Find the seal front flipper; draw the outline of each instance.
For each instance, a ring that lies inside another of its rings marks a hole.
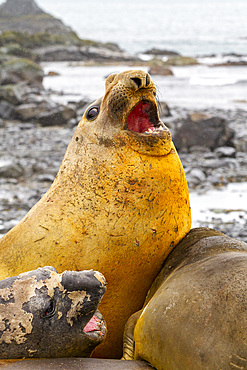
[[[122,360],[134,360],[134,331],[137,321],[139,318],[143,310],[139,310],[130,317],[127,322],[125,326],[124,334],[123,339],[123,355]]]

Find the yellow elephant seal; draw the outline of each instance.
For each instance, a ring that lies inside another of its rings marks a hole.
[[[142,307],[147,292],[166,257],[173,248],[190,230],[191,221],[188,189],[184,171],[171,139],[170,132],[160,120],[155,96],[156,90],[154,83],[146,72],[138,70],[109,75],[106,81],[106,91],[104,97],[96,101],[86,111],[74,133],[54,182],[48,191],[17,225],[1,239],[0,266],[1,278],[17,275],[23,271],[36,269],[41,266],[52,265],[57,271],[93,269],[104,274],[108,283],[107,291],[100,305],[100,309],[106,320],[108,331],[107,339],[98,348],[95,355],[101,357],[121,358],[124,326],[129,316]]]

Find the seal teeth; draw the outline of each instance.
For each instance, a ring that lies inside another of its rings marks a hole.
[[[150,128],[143,133],[145,133],[149,134],[150,133],[157,134],[161,131],[164,131],[165,130],[163,126],[161,125],[157,127],[154,127]]]

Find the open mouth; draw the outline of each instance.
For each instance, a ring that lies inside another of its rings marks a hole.
[[[95,314],[86,325],[83,330],[84,333],[92,339],[95,339],[104,337],[106,330],[105,322],[102,314],[97,310]]]
[[[166,126],[159,120],[156,107],[153,103],[147,100],[141,100],[131,111],[128,116],[125,128],[130,131],[138,133],[153,134],[157,134],[162,131],[167,130]]]

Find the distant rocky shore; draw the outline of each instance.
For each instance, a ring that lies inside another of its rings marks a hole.
[[[196,59],[179,55],[172,51],[165,51],[154,49],[145,52],[152,57],[150,62],[145,62],[137,57],[128,55],[115,44],[105,44],[87,40],[82,40],[68,27],[58,20],[39,9],[33,0],[22,0],[23,7],[19,7],[19,0],[8,0],[0,8],[0,92],[0,234],[7,232],[40,198],[49,187],[56,174],[75,127],[89,102],[83,100],[65,105],[56,103],[50,99],[50,93],[43,88],[44,73],[39,63],[42,61],[65,60],[81,61],[94,64],[103,63],[127,63],[132,66],[149,63],[151,74],[171,75],[170,67],[174,65],[189,65],[197,63]],[[165,102],[161,102],[161,117],[170,129],[181,159],[185,168],[190,190],[206,191],[233,182],[247,181],[247,114],[246,110],[226,111],[220,110],[193,112],[177,107],[168,107]],[[221,223],[220,229],[235,237],[238,236],[247,242],[247,213],[244,223],[240,226]],[[161,60],[165,55],[168,60]]]

